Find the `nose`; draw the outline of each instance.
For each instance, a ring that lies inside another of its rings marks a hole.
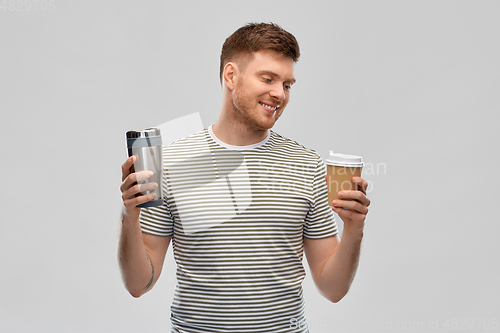
[[[273,98],[279,101],[283,101],[286,98],[284,86],[280,84],[275,84],[270,94]]]

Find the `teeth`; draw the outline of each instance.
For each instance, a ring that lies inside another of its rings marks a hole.
[[[278,108],[276,107],[272,107],[268,105],[260,103],[260,105],[261,105],[266,108],[272,111],[274,111]]]

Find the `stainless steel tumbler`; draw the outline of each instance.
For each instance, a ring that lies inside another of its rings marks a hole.
[[[159,129],[155,128],[147,128],[149,129],[128,131],[126,135],[128,154],[129,156],[136,155],[137,159],[132,167],[132,172],[137,172],[147,170],[151,170],[154,174],[151,178],[137,182],[143,184],[151,182],[157,182],[158,186],[155,190],[140,192],[144,195],[149,194],[153,192],[157,194],[154,200],[139,205],[136,207],[151,207],[160,206],[163,202],[162,188],[163,168],[162,138]]]

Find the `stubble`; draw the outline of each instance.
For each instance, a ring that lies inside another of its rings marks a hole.
[[[231,113],[233,123],[237,123],[251,131],[266,131],[274,126],[274,125],[280,116],[283,110],[275,110],[276,113],[269,117],[266,117],[260,113],[258,100],[247,94],[242,84],[238,82],[235,87],[233,94],[232,112]]]

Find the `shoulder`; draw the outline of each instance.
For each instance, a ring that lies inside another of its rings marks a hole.
[[[164,145],[164,150],[171,150],[173,151],[179,149],[185,149],[191,146],[195,147],[201,145],[208,145],[209,143],[210,136],[207,129],[204,129],[200,131],[192,134],[186,137],[180,138],[173,142],[168,144]]]
[[[213,149],[213,143],[207,129],[205,129],[198,132],[177,140],[169,144],[163,146],[163,158],[165,166],[171,166],[177,163],[190,160],[193,161],[193,159],[208,156]]]
[[[284,137],[284,136],[273,131],[271,131],[269,142],[269,147],[275,152],[280,154],[284,154],[292,158],[299,158],[302,160],[306,160],[315,163],[317,163],[322,160],[321,156],[313,149],[306,147],[303,145],[292,139]]]

